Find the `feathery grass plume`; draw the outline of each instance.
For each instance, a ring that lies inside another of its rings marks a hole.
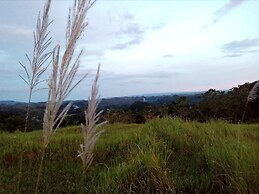
[[[29,67],[26,66],[19,62],[26,74],[26,76],[19,75],[26,84],[28,85],[29,89],[29,94],[27,107],[25,125],[24,129],[25,133],[27,131],[29,115],[30,110],[30,106],[32,95],[36,86],[44,80],[39,80],[42,75],[47,69],[49,65],[48,60],[51,56],[52,52],[48,52],[47,50],[49,46],[51,43],[51,37],[49,37],[49,32],[48,28],[51,23],[50,21],[49,23],[49,11],[51,3],[51,0],[48,0],[44,6],[44,10],[43,12],[42,19],[39,12],[39,14],[36,27],[36,31],[33,33],[34,37],[34,47],[32,61],[26,53],[26,57],[29,63]]]
[[[50,63],[48,61],[51,56],[52,52],[48,52],[47,50],[49,46],[51,43],[51,37],[49,37],[49,32],[48,28],[51,23],[50,21],[49,23],[49,13],[51,2],[51,0],[47,0],[46,4],[45,2],[42,18],[39,11],[39,13],[37,21],[36,30],[33,34],[34,36],[34,46],[32,59],[29,58],[28,54],[26,54],[26,57],[29,63],[28,67],[19,62],[26,74],[26,76],[19,75],[22,79],[28,86],[29,88],[29,93],[27,107],[25,120],[24,131],[25,132],[27,131],[29,119],[31,99],[36,86],[45,80],[40,80],[40,79],[42,75],[47,69]],[[20,193],[20,184],[22,171],[23,153],[23,151],[20,156],[19,170],[17,186],[17,193]]]
[[[95,0],[74,0],[74,5],[72,10],[73,11],[69,10],[67,27],[66,32],[66,45],[64,54],[60,57],[60,45],[58,45],[54,48],[52,61],[53,69],[48,83],[49,89],[48,99],[46,105],[43,121],[43,150],[40,165],[38,172],[37,181],[35,191],[35,193],[38,193],[39,183],[46,149],[54,132],[58,129],[60,125],[66,116],[68,111],[71,106],[70,102],[60,113],[59,110],[62,104],[65,99],[71,92],[87,75],[83,76],[80,80],[75,83],[73,81],[80,64],[80,58],[83,52],[83,50],[80,51],[78,55],[72,63],[77,42],[81,35],[87,25],[85,21],[85,17],[88,11],[92,6],[95,2]]]
[[[86,121],[85,125],[81,124],[82,131],[83,133],[84,143],[80,145],[81,150],[77,152],[79,152],[78,158],[79,156],[82,160],[83,166],[83,177],[85,173],[85,172],[89,167],[90,166],[93,159],[93,150],[96,143],[99,137],[104,131],[105,130],[98,130],[98,127],[108,122],[103,122],[99,124],[97,124],[100,118],[100,113],[101,115],[102,111],[97,112],[97,108],[99,103],[100,103],[100,98],[98,92],[98,85],[97,85],[99,77],[100,65],[99,65],[93,85],[92,84],[91,96],[88,100],[88,107],[86,112],[85,110],[85,121]]]
[[[71,65],[71,61],[74,55],[76,44],[82,33],[87,25],[85,21],[85,17],[87,12],[91,7],[95,1],[89,0],[75,0],[74,3],[73,9],[69,11],[67,27],[66,36],[66,47],[60,63],[60,45],[56,46],[53,52],[53,69],[51,77],[49,81],[49,93],[44,116],[43,122],[43,126],[44,146],[47,147],[49,143],[51,137],[53,133],[59,127],[61,123],[64,119],[68,111],[71,106],[71,103],[68,104],[58,116],[57,115],[60,108],[64,100],[73,89],[84,79],[86,75],[74,84],[72,83],[80,64],[80,58],[84,50],[81,50],[73,63]]]
[[[253,87],[251,91],[250,91],[248,96],[247,99],[244,111],[243,112],[241,123],[243,122],[245,117],[246,111],[248,104],[248,103],[252,103],[257,99],[259,98],[259,80],[258,80]]]
[[[252,89],[249,93],[248,98],[248,102],[254,102],[258,97],[259,99],[259,81],[257,81],[255,85],[254,85]]]

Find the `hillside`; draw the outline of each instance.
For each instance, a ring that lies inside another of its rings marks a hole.
[[[142,101],[152,104],[165,104],[170,103],[176,101],[182,96],[186,96],[188,100],[189,103],[196,103],[200,101],[200,97],[202,93],[203,92],[187,92],[185,93],[181,93],[173,94],[175,93],[155,94],[150,94],[135,96],[114,97],[110,98],[102,98],[100,104],[99,103],[99,108],[103,109],[112,108],[127,108],[134,103],[139,101],[144,102]],[[22,102],[10,101],[0,101],[0,109],[19,109],[23,111],[27,111],[26,110],[27,103]],[[72,102],[81,109],[85,109],[87,105],[87,101],[85,100],[76,100]],[[35,109],[39,109],[40,112],[42,108],[45,108],[45,103],[47,102],[35,102],[30,105]],[[65,100],[64,105],[70,102],[71,101],[66,101]]]
[[[156,119],[143,125],[131,124],[110,124],[103,127],[106,131],[101,137],[95,148],[93,162],[83,182],[81,180],[81,162],[77,155],[82,138],[80,130],[77,126],[60,129],[54,136],[46,153],[43,165],[43,171],[40,186],[40,193],[79,193],[82,185],[84,193],[189,193],[257,193],[259,189],[259,147],[258,143],[259,137],[259,124],[253,124],[235,125],[220,121],[207,123],[189,122],[171,118],[163,119]],[[35,132],[23,133],[19,132],[11,133],[1,132],[0,137],[0,170],[0,193],[15,193],[19,168],[20,154],[24,151],[24,158],[22,166],[21,185],[21,193],[30,193],[34,192],[41,153],[42,134],[40,130]]]
[[[103,98],[99,104],[98,108],[104,110],[106,113],[110,110],[128,110],[136,103],[145,103],[149,105],[158,107],[167,104],[167,105],[180,99],[180,94],[166,94],[168,95],[146,96],[131,96],[108,98]],[[0,101],[0,130],[6,131],[6,130],[10,131],[21,130],[24,128],[24,121],[26,114],[27,107],[27,103],[18,102],[12,101]],[[73,101],[73,105],[69,111],[69,114],[62,126],[80,124],[84,118],[84,111],[87,107],[87,100],[77,100]],[[31,103],[31,116],[29,119],[29,130],[34,130],[41,129],[42,125],[42,120],[45,108],[46,102],[38,102],[36,103]],[[201,94],[199,92],[195,93],[184,93],[189,103],[191,104],[199,102]],[[62,104],[61,109],[65,107],[70,101],[66,101]],[[107,114],[105,114],[103,119],[107,119]],[[129,121],[135,123],[133,118]],[[127,113],[125,113],[125,117],[129,117]],[[119,122],[123,122],[123,120],[119,120]]]
[[[211,89],[203,93],[192,93],[174,94],[158,96],[143,96],[121,97],[102,99],[98,107],[100,109],[104,111],[101,120],[107,120],[111,123],[144,123],[158,117],[162,118],[168,116],[179,117],[185,119],[203,122],[207,122],[212,119],[216,120],[217,119],[226,120],[233,123],[243,122],[248,123],[259,123],[259,97],[252,103],[246,104],[248,95],[256,82],[251,83],[245,83],[232,88],[227,91],[222,91]],[[26,113],[27,104],[10,101],[0,103],[0,131],[10,131],[10,132],[18,130],[22,131],[24,128],[24,120]],[[73,105],[69,111],[67,116],[62,124],[63,127],[71,125],[77,125],[84,122],[84,111],[87,107],[87,100],[79,100],[73,101]],[[42,120],[45,107],[45,102],[31,103],[31,113],[29,119],[29,126],[28,130],[36,130],[42,128]],[[61,107],[62,110],[70,101],[65,101]]]

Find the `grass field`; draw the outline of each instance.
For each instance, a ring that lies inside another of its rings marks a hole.
[[[105,130],[95,148],[93,163],[90,167],[84,180],[81,179],[82,163],[78,156],[79,144],[83,142],[80,127],[76,126],[60,129],[52,138],[43,163],[43,169],[39,189],[41,193],[79,193],[82,185],[85,193],[215,193],[258,193],[259,189],[259,125],[234,125],[221,121],[217,121],[204,124],[196,122],[188,122],[171,118],[156,119],[144,125],[130,124],[113,124],[104,126]],[[24,153],[22,168],[20,188],[20,193],[34,193],[41,155],[42,135],[41,130],[27,133],[0,133],[0,193],[15,193],[17,188],[17,181],[21,153]]]

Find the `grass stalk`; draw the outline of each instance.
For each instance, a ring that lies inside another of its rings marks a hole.
[[[81,150],[77,152],[79,152],[78,158],[79,157],[80,157],[82,161],[82,165],[83,165],[81,181],[82,181],[81,186],[81,193],[83,193],[83,185],[85,175],[87,170],[91,164],[93,159],[93,153],[94,147],[99,138],[99,137],[103,131],[104,130],[98,130],[98,128],[102,125],[106,123],[107,122],[103,122],[99,124],[97,124],[100,118],[100,113],[101,115],[102,111],[98,112],[97,111],[98,104],[100,103],[100,98],[98,92],[98,82],[100,69],[100,65],[99,65],[93,85],[92,84],[91,96],[88,100],[88,107],[86,112],[85,110],[85,121],[86,121],[85,125],[81,124],[82,131],[83,133],[84,143],[80,145]]]
[[[243,123],[247,108],[248,104],[251,103],[255,102],[259,97],[259,81],[257,81],[249,93],[247,99],[245,107],[243,113],[241,123]]]
[[[45,66],[45,65],[50,57],[52,52],[48,52],[47,49],[51,43],[51,36],[49,39],[49,33],[48,28],[51,22],[49,22],[49,13],[51,2],[51,0],[47,0],[46,4],[44,5],[44,9],[42,19],[40,16],[40,12],[39,14],[36,27],[36,31],[34,33],[34,47],[32,60],[28,57],[27,53],[26,56],[28,60],[31,72],[32,73],[29,73],[29,69],[24,65],[20,62],[20,64],[23,68],[25,70],[26,76],[26,77],[20,75],[20,76],[25,82],[29,87],[29,95],[27,104],[25,121],[24,128],[24,132],[27,132],[28,127],[32,96],[33,92],[38,84],[42,82],[40,78],[45,71],[47,70],[48,66],[49,65]],[[22,173],[23,156],[23,152],[21,152],[19,164],[18,180],[17,184],[17,188],[16,192],[20,194],[20,185]]]
[[[247,108],[249,100],[247,100],[245,106],[242,116],[241,123],[245,122],[244,121],[244,119]]]
[[[84,50],[81,50],[73,62],[71,61],[74,57],[74,52],[76,48],[76,45],[84,30],[87,25],[85,18],[88,11],[95,1],[89,0],[75,0],[73,8],[69,10],[67,26],[66,35],[66,47],[63,56],[61,56],[60,49],[60,45],[56,46],[53,51],[52,66],[53,66],[52,73],[48,82],[49,90],[47,102],[43,120],[43,153],[41,163],[39,168],[36,188],[34,193],[37,193],[38,185],[40,180],[45,151],[50,143],[50,139],[57,130],[65,118],[73,102],[71,102],[62,110],[60,110],[61,106],[66,98],[71,92],[86,76],[85,74],[80,80],[75,83],[73,83],[76,74],[79,68],[80,62],[80,58]]]
[[[22,173],[22,169],[23,165],[22,167],[23,159],[23,150],[22,153],[20,155],[19,162],[19,166],[18,179],[16,189],[16,193],[19,194],[20,192],[20,185]]]
[[[80,186],[80,194],[83,194],[84,192],[84,182],[86,173],[86,169],[84,168],[83,168],[81,177]]]
[[[40,12],[37,21],[36,30],[34,33],[34,43],[33,56],[31,60],[27,54],[26,55],[29,64],[28,67],[20,62],[20,64],[24,70],[26,74],[26,76],[19,75],[26,84],[28,85],[29,89],[29,93],[27,105],[25,122],[24,131],[26,132],[28,127],[30,108],[31,101],[33,92],[34,92],[37,85],[44,81],[45,80],[40,80],[42,75],[44,74],[47,69],[49,65],[48,60],[50,59],[52,52],[47,51],[47,50],[51,43],[51,37],[49,37],[50,31],[48,31],[48,28],[51,23],[50,21],[49,23],[49,13],[51,2],[51,0],[47,0],[46,4],[44,5],[44,9],[42,17],[40,17]]]
[[[40,164],[38,171],[36,185],[35,190],[35,194],[37,194],[38,193],[40,180],[41,175],[43,168],[43,163],[45,155],[46,149],[46,147],[43,147],[42,149],[42,153],[41,157]]]

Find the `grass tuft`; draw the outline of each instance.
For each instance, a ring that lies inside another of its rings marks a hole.
[[[82,163],[75,154],[78,149],[79,143],[83,141],[79,126],[60,129],[53,138],[45,154],[44,167],[39,192],[50,193],[79,193],[82,187],[85,193],[188,193],[257,193],[259,189],[259,159],[258,155],[259,149],[258,143],[259,137],[258,124],[242,124],[236,125],[221,121],[212,121],[208,123],[188,122],[172,118],[156,119],[143,125],[131,124],[108,124],[105,131],[100,137],[93,150],[95,156],[83,182],[81,181]],[[4,151],[0,153],[1,163],[0,183],[1,181],[0,193],[13,193],[17,181],[13,178],[17,171],[17,165],[19,161],[14,158],[22,152],[26,152],[24,164],[25,170],[20,189],[21,193],[33,192],[38,164],[42,153],[39,141],[42,135],[38,132],[16,133],[2,133],[0,137],[1,147]],[[239,142],[237,139],[239,134]]]

